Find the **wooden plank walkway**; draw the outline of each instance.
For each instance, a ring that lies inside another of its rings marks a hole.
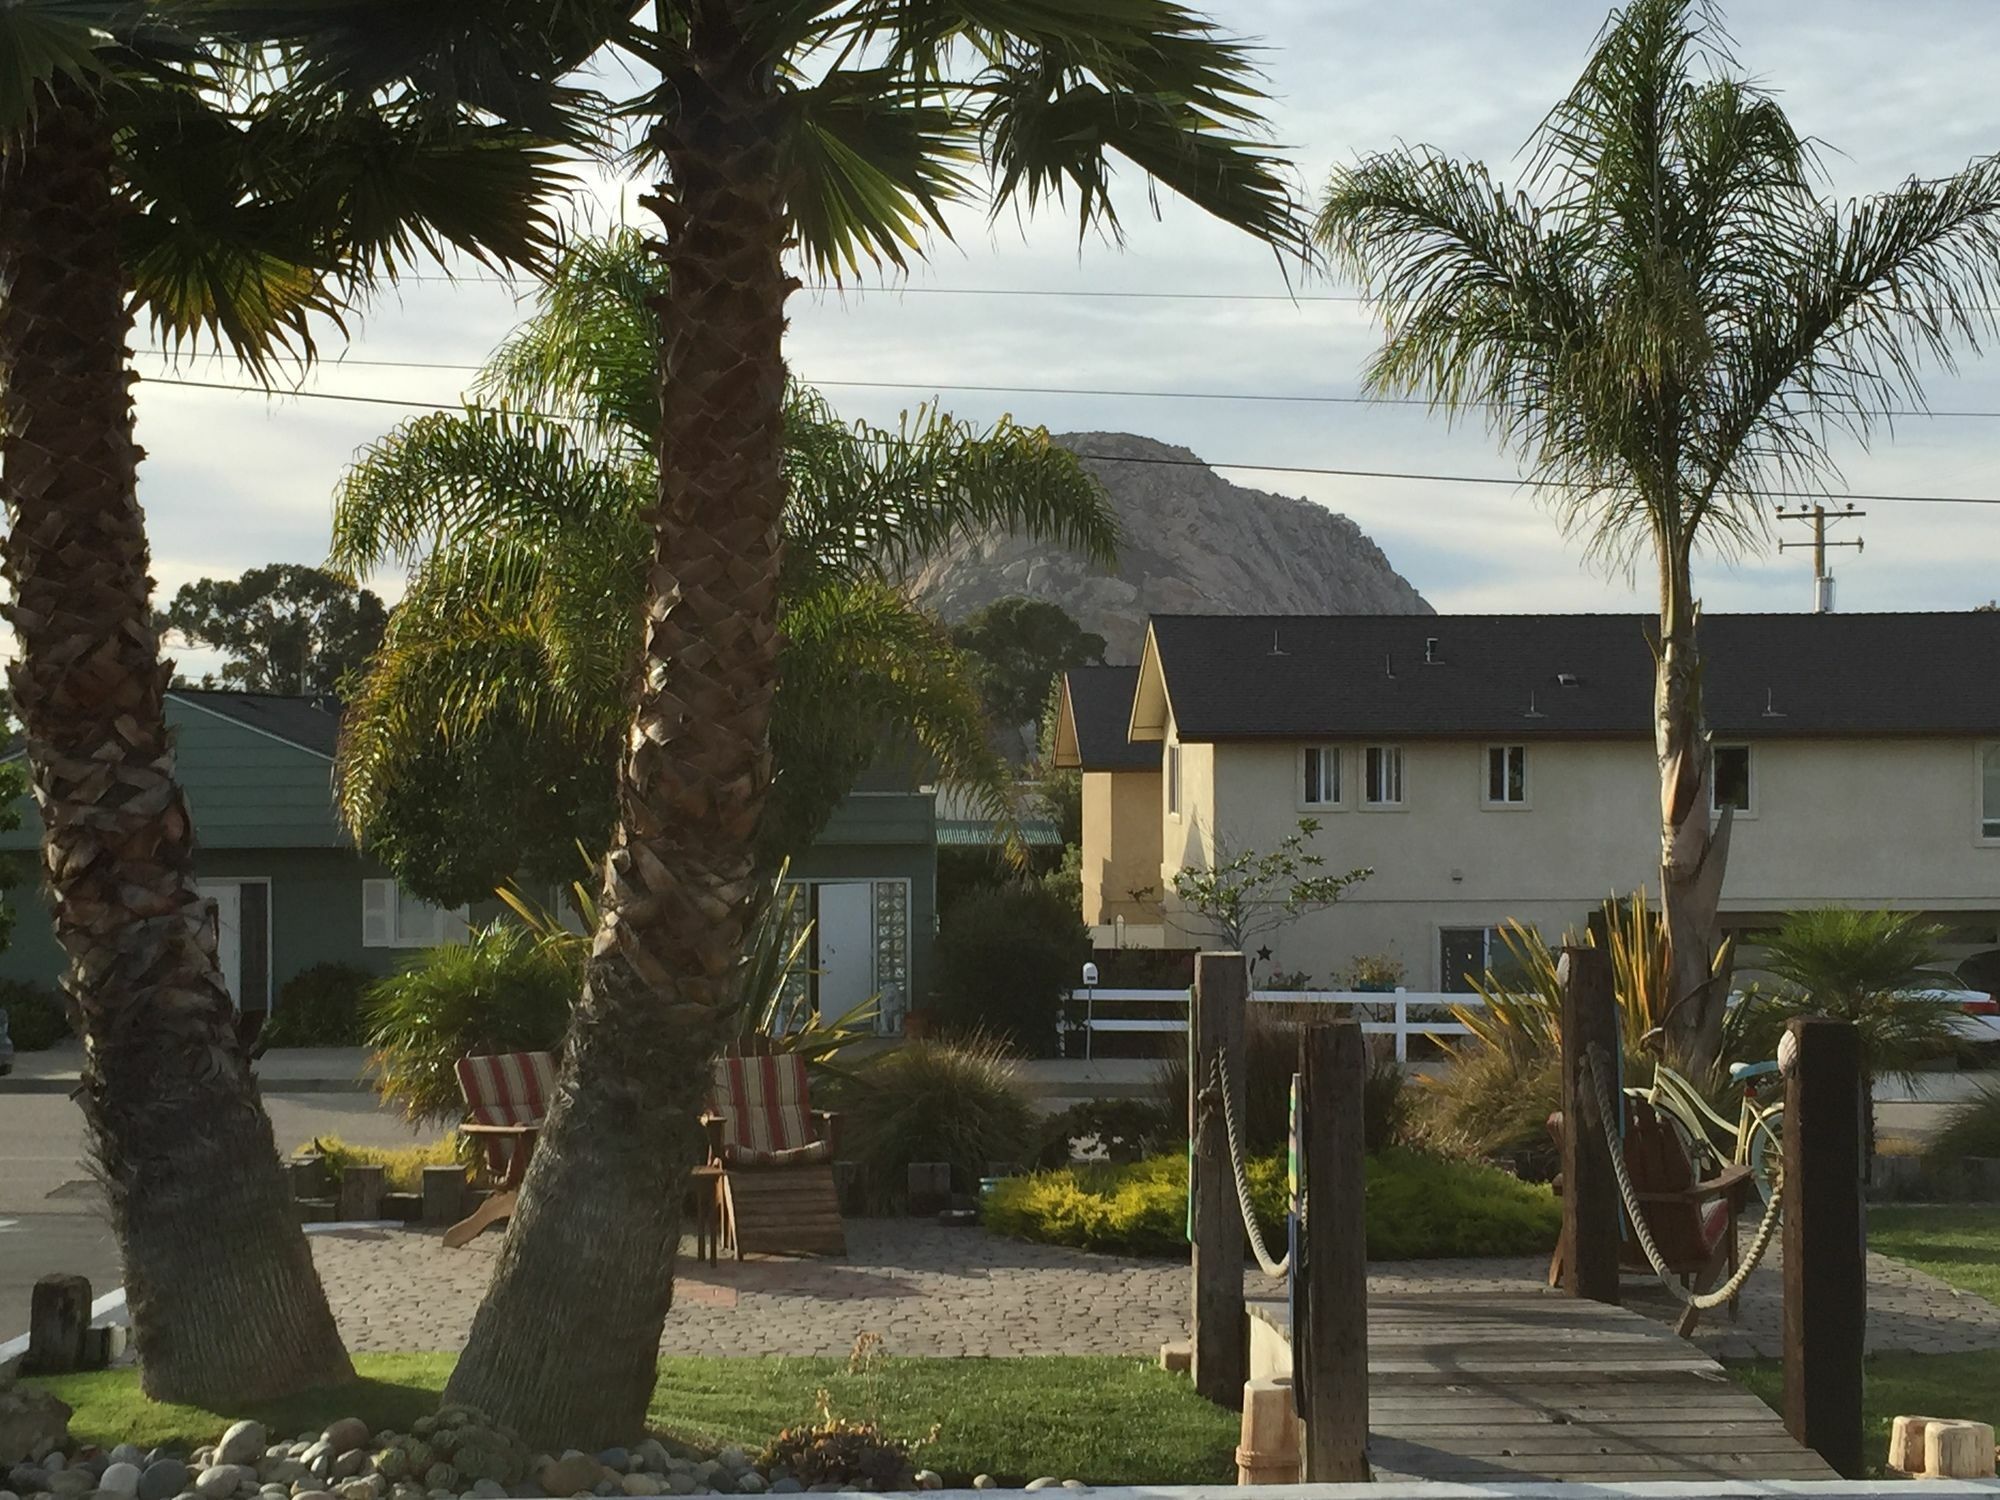
[[[1533,1292],[1485,1294],[1424,1293],[1370,1297],[1370,1462],[1378,1480],[1474,1481],[1543,1480],[1593,1482],[1687,1479],[1834,1479],[1832,1468],[1788,1436],[1775,1412],[1733,1382],[1714,1360],[1655,1321],[1622,1308]],[[1252,1302],[1253,1313],[1282,1332],[1286,1306],[1281,1302]]]

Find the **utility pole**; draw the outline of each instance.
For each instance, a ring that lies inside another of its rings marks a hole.
[[[1858,553],[1864,550],[1865,540],[1858,537],[1831,542],[1827,540],[1827,526],[1847,520],[1856,520],[1866,515],[1849,502],[1844,511],[1829,513],[1824,503],[1789,511],[1783,506],[1778,507],[1777,516],[1781,522],[1798,522],[1811,527],[1811,540],[1779,540],[1778,551],[1809,547],[1813,550],[1814,572],[1814,613],[1831,613],[1834,607],[1834,579],[1827,566],[1826,555],[1829,548],[1851,547]]]

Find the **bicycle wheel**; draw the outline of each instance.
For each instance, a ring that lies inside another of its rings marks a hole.
[[[1783,1125],[1784,1105],[1780,1103],[1770,1107],[1753,1121],[1748,1149],[1748,1161],[1756,1187],[1764,1203],[1768,1204],[1776,1194],[1783,1178]]]

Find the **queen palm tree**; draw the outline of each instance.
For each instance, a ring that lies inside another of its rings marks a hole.
[[[14,0],[0,17],[0,388],[0,479],[10,519],[4,557],[19,655],[9,672],[44,828],[44,870],[86,1042],[81,1099],[120,1245],[143,1386],[154,1397],[208,1403],[264,1396],[352,1373],[279,1174],[271,1129],[234,1036],[210,916],[196,888],[194,827],[176,778],[161,697],[169,676],[151,618],[126,341],[138,311],[170,342],[210,336],[260,369],[280,351],[310,356],[315,319],[335,320],[369,281],[452,249],[525,263],[551,238],[542,203],[562,180],[553,150],[492,107],[533,102],[537,130],[560,129],[576,102],[554,83],[584,39],[580,0],[553,33],[524,0],[386,41],[360,9],[268,8],[173,0]],[[341,75],[364,42],[372,73],[357,87]]]
[[[349,697],[337,781],[342,810],[358,841],[425,899],[456,906],[517,875],[568,883],[579,846],[602,849],[609,836],[619,745],[626,724],[657,479],[657,302],[667,289],[663,270],[638,232],[622,230],[571,245],[540,295],[540,309],[503,347],[479,381],[480,405],[408,421],[363,451],[336,493],[332,565],[360,574],[394,563],[412,570],[386,639]],[[776,778],[757,841],[765,870],[810,844],[863,768],[905,743],[929,767],[1009,812],[1012,774],[992,746],[975,684],[948,636],[894,585],[911,563],[963,532],[1004,526],[1111,561],[1116,517],[1079,462],[1040,432],[1004,422],[982,433],[923,408],[894,431],[840,422],[815,392],[794,386],[786,410],[784,641],[772,732]]]
[[[1668,1041],[1696,1068],[1714,1062],[1726,995],[1716,921],[1730,822],[1711,823],[1712,755],[1704,721],[1694,554],[1755,548],[1766,536],[1765,502],[1791,487],[1837,479],[1828,441],[1838,431],[1865,439],[1888,410],[1922,403],[1921,362],[1951,367],[1955,345],[1976,349],[2000,298],[2000,160],[1979,158],[1962,171],[1842,206],[1820,188],[1815,154],[1768,92],[1740,76],[1708,0],[1635,0],[1613,13],[1578,83],[1540,125],[1519,188],[1428,147],[1387,150],[1334,172],[1318,218],[1317,241],[1367,289],[1388,331],[1366,374],[1376,393],[1421,392],[1449,413],[1480,410],[1568,531],[1585,537],[1592,557],[1629,567],[1647,557],[1658,572],[1656,747],[1661,785],[1661,895],[1676,989]]]
[[[1089,6],[1010,0],[658,0],[648,53],[660,87],[633,106],[666,179],[654,197],[668,286],[660,307],[659,488],[634,679],[594,959],[566,1046],[561,1082],[490,1286],[448,1390],[528,1432],[575,1442],[639,1431],[671,1290],[682,1175],[702,1150],[696,1122],[746,926],[758,903],[755,846],[770,781],[770,722],[778,683],[786,440],[785,303],[798,282],[785,265],[788,246],[808,271],[841,277],[868,263],[904,267],[930,234],[948,234],[947,207],[972,199],[996,211],[1065,200],[1083,229],[1118,230],[1111,162],[1121,156],[1153,182],[1270,241],[1304,243],[1276,157],[1251,140],[1260,99],[1249,53],[1177,0],[1121,0]]]

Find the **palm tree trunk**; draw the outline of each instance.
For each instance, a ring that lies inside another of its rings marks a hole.
[[[169,672],[150,621],[147,541],[137,495],[125,304],[108,130],[78,89],[40,111],[31,134],[0,152],[0,376],[4,383],[0,476],[10,521],[3,559],[16,596],[8,614],[21,651],[9,674],[44,823],[43,853],[56,933],[72,964],[68,984],[85,1028],[83,1108],[123,1254],[128,1302],[147,1395],[215,1407],[353,1376],[281,1175],[272,1132],[235,1034],[209,912],[195,885],[193,824],[176,780],[162,699]]]
[[[737,21],[744,0],[716,0],[692,10],[689,65],[668,82],[677,110],[659,131],[672,182],[651,205],[663,220],[670,287],[662,312],[661,492],[645,619],[645,655],[619,787],[619,811],[590,971],[570,1032],[560,1085],[489,1288],[447,1392],[540,1442],[593,1448],[635,1437],[643,1427],[672,1280],[686,1171],[701,1159],[697,1113],[707,1092],[710,1061],[724,1043],[738,959],[758,898],[753,845],[769,782],[768,731],[777,670],[784,303],[795,286],[781,266],[786,221],[776,155],[774,59],[757,53]]]

